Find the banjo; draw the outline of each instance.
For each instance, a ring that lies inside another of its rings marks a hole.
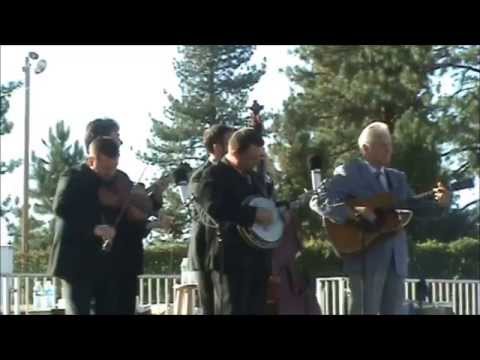
[[[267,250],[277,248],[280,244],[284,233],[285,223],[282,213],[282,209],[278,207],[276,203],[271,199],[259,196],[250,196],[245,199],[242,204],[253,207],[266,209],[271,211],[273,215],[273,222],[269,225],[265,225],[255,224],[248,228],[237,225],[237,229],[241,237],[246,243],[254,248]],[[254,100],[253,105],[249,108],[252,112],[251,122],[247,125],[254,128],[261,137],[263,134],[263,125],[260,115],[260,111],[265,107]],[[259,176],[257,183],[262,190],[261,192],[266,194],[266,181],[267,177],[266,172],[266,165],[264,159],[259,164],[257,172]],[[297,200],[293,201],[288,204],[288,208],[298,208],[309,200],[317,191],[311,190],[299,196]]]
[[[248,228],[237,225],[237,229],[243,240],[252,247],[265,250],[277,248],[280,244],[284,232],[285,224],[284,218],[282,214],[285,208],[296,209],[307,203],[310,198],[318,192],[315,190],[311,190],[302,194],[295,200],[288,203],[288,206],[284,206],[278,207],[276,203],[272,200],[264,197],[256,196],[252,196],[248,197],[244,200],[243,204],[248,206],[270,210],[273,214],[273,222],[269,225],[261,225],[255,223],[252,227]]]

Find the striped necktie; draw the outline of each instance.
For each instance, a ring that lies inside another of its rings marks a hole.
[[[383,173],[380,171],[376,171],[374,175],[375,175],[375,177],[381,186],[385,191],[389,191],[388,184],[385,177],[384,173]]]

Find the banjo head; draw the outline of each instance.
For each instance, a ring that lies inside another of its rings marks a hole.
[[[254,247],[264,249],[273,249],[279,246],[283,235],[284,227],[284,223],[276,206],[275,202],[269,199],[261,197],[251,197],[244,200],[249,206],[267,209],[273,212],[273,221],[271,225],[265,226],[258,224],[254,224],[250,229],[240,228],[240,232],[247,242]]]

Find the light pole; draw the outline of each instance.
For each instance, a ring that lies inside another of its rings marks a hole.
[[[34,52],[29,52],[25,59],[25,66],[22,68],[25,73],[25,125],[24,148],[24,172],[23,195],[24,199],[23,203],[22,220],[22,240],[21,245],[22,255],[25,256],[28,250],[29,211],[29,152],[30,116],[30,69],[31,65],[30,60],[36,63],[35,74],[40,74],[46,69],[46,60],[39,60],[39,55]]]

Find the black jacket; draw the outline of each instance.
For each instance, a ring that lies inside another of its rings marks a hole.
[[[115,275],[138,275],[143,273],[144,269],[144,257],[143,240],[150,232],[146,227],[147,222],[132,222],[128,221],[125,215],[120,220],[117,229],[117,233],[111,250],[112,264],[112,270]],[[113,224],[118,216],[119,210],[111,211],[110,209],[104,209],[104,213],[108,214],[109,210],[110,210],[109,218],[109,224]],[[154,214],[161,208],[163,201],[156,202],[152,196],[151,198]],[[118,176],[124,176],[128,182],[130,191],[134,184],[130,179],[127,174],[117,169]]]
[[[143,247],[143,239],[147,236],[149,232],[146,228],[146,222],[129,222],[125,214],[120,220],[116,229],[116,235],[114,239],[110,254],[112,263],[112,270],[113,274],[122,276],[127,274],[136,275],[143,273],[143,258],[144,254]],[[102,207],[103,215],[108,224],[114,224],[119,215],[120,209],[111,209]],[[117,176],[123,176],[129,186],[130,191],[134,184],[125,173],[117,170]]]
[[[237,225],[248,227],[253,225],[257,209],[243,204],[246,198],[253,195],[262,196],[258,186],[254,180],[254,174],[242,176],[224,159],[219,163],[206,168],[198,184],[197,196],[200,206],[208,212],[220,225],[222,242],[224,251],[223,256],[225,272],[238,271],[245,268],[256,269],[267,272],[271,270],[271,251],[257,249],[247,244],[238,233]],[[205,267],[211,270],[221,270],[222,252],[218,241],[210,240],[207,245],[205,260]],[[216,239],[216,229],[205,227],[205,236],[209,239]]]
[[[206,258],[207,260],[207,250],[210,246],[210,242],[215,241],[214,233],[210,232],[207,238],[206,228],[202,223],[195,221],[198,215],[199,214],[194,214],[194,221],[192,221],[191,236],[188,251],[188,256],[191,262],[193,271],[205,271],[207,268]],[[195,170],[191,176],[189,185],[191,194],[198,197],[198,184],[199,184],[203,174],[213,163],[208,160],[208,161]]]
[[[90,279],[111,269],[110,257],[101,250],[101,240],[93,235],[93,230],[96,225],[101,223],[101,206],[98,201],[98,190],[101,185],[101,179],[84,163],[79,167],[73,168],[66,171],[59,180],[54,201],[55,229],[54,239],[50,257],[48,271],[50,275],[65,279]]]
[[[66,279],[90,279],[95,278],[100,274],[112,275],[125,273],[138,275],[143,272],[143,247],[142,240],[148,233],[144,223],[129,223],[124,215],[117,226],[117,234],[114,240],[111,252],[107,253],[101,250],[101,240],[93,234],[94,226],[107,222],[112,226],[119,210],[112,210],[104,207],[99,203],[98,194],[99,187],[107,185],[85,164],[83,165],[68,170],[60,177],[54,202],[55,228],[54,240],[51,252],[48,271],[51,275]],[[133,185],[125,173],[118,171],[118,175],[127,177],[128,181]]]

